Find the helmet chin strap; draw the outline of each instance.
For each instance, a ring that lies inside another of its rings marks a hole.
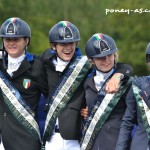
[[[2,39],[2,61],[4,69],[7,69],[6,60],[6,55],[8,55],[7,51],[5,50],[3,38]]]
[[[26,42],[27,42],[24,48],[24,53],[26,54],[27,49],[29,44],[29,38],[26,38]]]
[[[24,49],[24,53],[26,53],[28,45],[26,45]]]
[[[26,53],[28,46],[29,42],[29,38],[26,38],[26,43],[27,41],[25,48],[24,47],[25,53]]]
[[[2,54],[2,60],[4,69],[8,69],[7,68],[6,62],[5,55],[4,51],[5,52],[3,49]],[[7,55],[8,55],[8,54],[7,53]]]
[[[146,54],[146,63],[150,62],[150,54]]]

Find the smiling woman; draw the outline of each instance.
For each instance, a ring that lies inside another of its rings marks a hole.
[[[124,64],[116,62],[117,60],[117,53],[118,49],[114,40],[108,35],[100,33],[95,34],[87,41],[85,50],[86,54],[91,60],[93,64],[94,69],[90,72],[84,83],[85,96],[87,107],[88,114],[83,109],[83,115],[86,119],[83,128],[81,142],[81,150],[114,150],[116,145],[118,136],[119,134],[120,126],[126,107],[126,93],[128,92],[128,88],[130,84],[129,78],[124,78],[127,74],[128,77],[130,75],[125,71],[127,67],[131,72],[129,65],[125,66]],[[109,80],[113,80],[117,83],[118,89],[112,94],[106,93],[106,85]],[[122,69],[119,73],[119,65]],[[121,76],[123,76],[123,80],[122,80]]]
[[[20,148],[23,150],[31,150],[35,149],[37,150],[41,150],[41,138],[38,125],[35,118],[37,118],[37,110],[39,99],[42,92],[47,97],[47,83],[43,67],[41,61],[37,59],[31,54],[27,52],[27,47],[29,43],[31,36],[31,31],[29,26],[26,22],[19,18],[10,18],[5,21],[2,25],[0,29],[0,36],[2,39],[3,45],[2,49],[3,55],[2,54],[3,59],[0,59],[0,103],[0,130],[3,146],[4,144],[4,149],[9,150],[20,150]],[[14,139],[17,141],[14,144]]]
[[[42,57],[48,75],[49,93],[50,97],[47,100],[48,111],[45,129],[44,134],[44,142],[47,149],[53,149],[58,150],[63,149],[80,150],[80,146],[78,142],[80,134],[81,121],[80,110],[81,106],[83,105],[84,101],[83,92],[84,94],[82,82],[86,75],[91,65],[88,61],[86,56],[83,57],[79,48],[77,48],[77,44],[80,39],[80,34],[78,29],[75,25],[68,21],[61,21],[56,24],[50,29],[49,34],[50,49],[45,51]]]
[[[52,27],[49,33],[49,39],[51,44],[51,48],[55,51],[56,51],[58,57],[64,61],[70,61],[73,56],[74,55],[77,44],[80,39],[80,35],[78,30],[76,26],[71,23],[67,21],[61,21]],[[55,35],[57,32],[57,36]]]

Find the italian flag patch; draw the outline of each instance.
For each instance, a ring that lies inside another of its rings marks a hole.
[[[29,79],[24,79],[23,81],[23,85],[25,89],[29,88],[31,84],[31,80]]]

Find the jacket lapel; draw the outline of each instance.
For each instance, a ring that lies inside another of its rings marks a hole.
[[[88,85],[93,91],[98,92],[98,91],[95,86],[94,79],[94,74],[92,74],[88,79],[87,85],[88,83]]]

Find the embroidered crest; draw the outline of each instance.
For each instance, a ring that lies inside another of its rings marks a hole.
[[[73,35],[72,30],[69,26],[69,23],[66,21],[61,21],[61,23],[63,27],[59,28],[59,34],[62,38],[63,36],[63,39],[73,39]]]
[[[24,79],[23,81],[23,85],[25,89],[29,88],[31,84],[31,80],[29,79]]]
[[[9,20],[10,22],[6,28],[6,34],[15,34],[16,30],[16,27],[14,23],[16,22],[16,18],[10,18]]]
[[[97,54],[102,53],[106,51],[109,51],[110,49],[106,41],[104,40],[102,35],[100,34],[95,34],[93,35],[96,39],[97,40],[93,42],[93,45],[95,49]]]

